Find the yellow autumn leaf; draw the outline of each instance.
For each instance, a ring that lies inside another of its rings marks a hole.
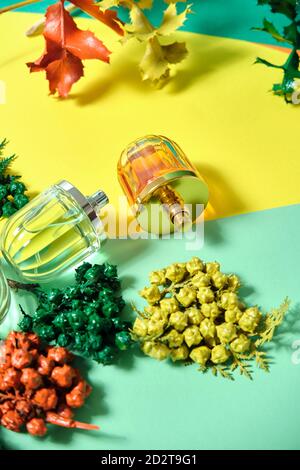
[[[170,64],[176,64],[182,61],[186,56],[188,52],[185,43],[175,42],[168,45],[161,45],[159,42],[157,37],[154,37],[147,41],[146,48],[142,61],[140,63],[140,67],[143,80],[148,80],[156,85],[163,86],[170,76]]]
[[[136,2],[138,3],[136,4],[140,7],[138,8],[145,9],[151,9],[153,5],[153,0],[140,0]]]
[[[162,48],[165,60],[170,64],[175,64],[179,63],[187,57],[188,51],[184,42],[174,42],[173,44],[167,45],[162,46]]]
[[[143,57],[140,63],[140,67],[142,74],[143,80],[149,80],[153,82],[160,80],[169,70],[169,66],[167,61],[164,56],[162,48],[159,43],[157,38],[151,38],[147,43],[145,52]]]
[[[183,25],[186,20],[187,16],[191,11],[190,6],[192,5],[188,5],[182,13],[178,14],[176,4],[173,3],[168,6],[164,12],[163,16],[163,20],[161,26],[157,29],[157,33],[161,35],[169,35],[175,32],[179,28]]]
[[[140,8],[136,5],[132,5],[130,11],[130,17],[131,23],[127,24],[125,28],[128,33],[134,35],[138,39],[146,39],[154,34],[154,28],[148,20]]]
[[[116,7],[119,6],[120,2],[120,0],[102,0],[96,3],[102,10],[106,10],[112,7]]]

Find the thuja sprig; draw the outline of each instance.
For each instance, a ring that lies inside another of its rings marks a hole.
[[[272,309],[269,313],[267,313],[263,320],[259,333],[259,337],[254,344],[258,347],[260,347],[266,343],[272,341],[274,334],[276,330],[282,323],[286,314],[289,309],[290,305],[290,300],[286,297],[282,304],[277,308]]]
[[[2,157],[4,151],[8,143],[7,139],[3,139],[0,143],[0,217],[9,217],[28,203],[29,199],[25,193],[27,189],[23,182],[20,181],[20,176],[7,174],[11,164],[15,161],[16,155],[14,154],[7,157]]]
[[[280,65],[272,63],[262,58],[258,57],[255,63],[263,64],[269,67],[282,70],[283,73],[282,82],[273,84],[272,90],[276,95],[283,96],[288,104],[292,102],[291,96],[296,89],[300,86],[298,80],[300,79],[299,60],[298,50],[300,49],[300,0],[258,0],[258,5],[267,5],[271,8],[271,12],[275,14],[278,13],[285,15],[290,22],[280,32],[273,23],[264,18],[263,26],[254,28],[252,29],[265,32],[270,35],[278,42],[282,44],[284,43],[291,47],[290,53],[286,61]]]

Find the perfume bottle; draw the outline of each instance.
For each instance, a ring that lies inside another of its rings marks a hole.
[[[1,268],[1,263],[0,265],[0,324],[3,322],[8,312],[10,306],[11,298],[10,290],[3,272]]]
[[[99,214],[102,207],[108,203],[108,199],[104,191],[99,191],[90,197],[86,197],[75,187],[67,181],[60,181],[35,198],[10,218],[4,227],[1,237],[1,249],[5,259],[24,278],[30,281],[47,281],[66,269],[79,263],[88,256],[100,248],[101,240],[104,232],[102,223]]]
[[[162,136],[149,135],[132,142],[122,153],[118,165],[118,177],[129,204],[132,208],[142,229],[150,233],[162,234],[189,229],[199,216],[208,202],[208,187],[196,168],[192,164],[179,146],[171,140]]]

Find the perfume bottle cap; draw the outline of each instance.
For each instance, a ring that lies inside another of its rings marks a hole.
[[[102,190],[96,191],[93,195],[89,197],[84,196],[76,187],[66,180],[63,180],[56,185],[56,186],[62,189],[72,196],[73,198],[82,209],[86,213],[94,227],[97,232],[101,232],[103,229],[102,223],[99,217],[99,213],[102,208],[110,201],[108,197]]]

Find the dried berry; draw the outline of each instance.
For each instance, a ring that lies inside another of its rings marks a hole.
[[[47,347],[43,346],[40,340],[35,334],[27,333],[11,332],[4,343],[5,359],[0,368],[0,422],[2,426],[13,431],[18,432],[26,428],[29,433],[36,436],[44,436],[47,431],[46,422],[71,428],[96,429],[97,427],[72,420],[72,413],[69,407],[76,408],[81,407],[92,390],[81,377],[79,371],[74,369],[70,364],[73,359],[73,355],[63,348]]]
[[[264,352],[259,350],[259,346],[272,339],[275,329],[282,321],[289,307],[289,301],[286,299],[279,309],[271,311],[271,313],[263,316],[257,307],[246,308],[238,297],[239,279],[235,274],[225,274],[220,271],[220,264],[216,262],[206,263],[195,257],[186,263],[176,263],[164,269],[152,272],[149,277],[151,284],[139,293],[149,303],[135,320],[132,330],[132,338],[139,342],[144,353],[158,360],[170,358],[174,361],[192,361],[198,364],[203,372],[210,367],[214,374],[220,373],[223,377],[232,378],[231,371],[238,367],[242,374],[251,378],[248,361],[254,358],[261,369],[268,370],[268,363]]]
[[[60,289],[52,289],[46,293],[40,289],[36,292],[39,299],[39,305],[34,314],[30,316],[23,312],[23,316],[19,324],[20,329],[25,332],[34,331],[44,340],[52,344],[73,350],[85,357],[90,357],[99,363],[106,364],[112,363],[116,358],[116,353],[129,348],[132,342],[129,331],[131,324],[122,320],[120,316],[125,305],[124,299],[117,294],[120,284],[117,274],[117,268],[107,263],[103,265],[84,263],[75,272],[75,285]],[[145,294],[150,302],[153,295],[155,303],[160,297],[159,289],[154,286]]]

